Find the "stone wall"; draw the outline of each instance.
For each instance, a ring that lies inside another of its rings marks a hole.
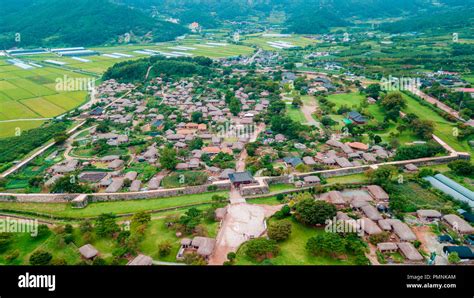
[[[183,195],[204,193],[208,192],[230,190],[231,186],[231,182],[224,182],[222,183],[210,184],[172,189],[163,189],[147,191],[137,192],[109,193],[98,193],[88,194],[88,202],[112,201],[121,200],[146,199],[169,197]],[[61,203],[70,202],[79,195],[77,194],[8,194],[4,193],[0,195],[0,201],[9,202],[29,202],[52,203]],[[213,187],[217,188],[214,190],[211,188]]]
[[[265,194],[270,192],[268,185],[265,183],[260,184],[262,185],[249,186],[241,187],[240,190],[240,194],[243,196],[248,196],[252,195]]]

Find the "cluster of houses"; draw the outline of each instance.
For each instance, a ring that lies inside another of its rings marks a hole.
[[[92,145],[98,142],[105,142],[109,146],[123,146],[135,141],[148,141],[147,147],[141,152],[129,152],[127,158],[115,154],[77,159],[69,157],[64,161],[52,166],[48,171],[50,175],[46,186],[51,186],[61,177],[70,173],[79,173],[78,177],[81,182],[89,183],[99,191],[111,193],[123,191],[124,186],[128,187],[128,191],[152,190],[158,188],[163,175],[159,174],[147,182],[139,180],[140,174],[127,168],[132,164],[144,162],[159,168],[160,149],[165,145],[172,145],[176,150],[187,149],[189,153],[185,156],[179,155],[176,170],[205,170],[213,180],[228,179],[228,174],[235,170],[208,166],[203,161],[203,155],[207,155],[211,159],[220,153],[230,154],[235,160],[255,132],[255,117],[265,112],[269,105],[268,92],[264,91],[257,94],[241,88],[234,90],[236,99],[241,102],[241,112],[236,115],[232,114],[223,96],[218,96],[214,88],[202,87],[212,83],[200,77],[185,79],[174,82],[166,82],[159,78],[154,78],[146,88],[146,92],[152,94],[155,99],[161,100],[160,104],[167,107],[165,112],[160,112],[159,107],[147,105],[146,95],[134,90],[134,84],[122,84],[112,80],[105,81],[97,88],[98,96],[94,106],[90,110],[83,112],[83,116],[95,119],[98,123],[106,121],[115,124],[105,131],[96,127],[90,128],[88,137],[83,137],[79,140]],[[190,150],[189,145],[197,138],[203,140],[203,147]],[[193,116],[198,112],[202,121],[194,122]],[[242,75],[238,71],[233,76]],[[142,132],[138,138],[137,130]]]
[[[398,252],[404,257],[406,263],[424,263],[425,259],[418,249],[414,245],[415,241],[419,240],[409,225],[399,219],[394,218],[387,213],[388,208],[389,196],[379,185],[370,185],[362,189],[355,190],[333,191],[319,195],[317,199],[323,200],[335,205],[338,210],[337,215],[337,220],[342,221],[354,226],[355,229],[361,229],[363,233],[367,237],[384,233],[389,233],[388,241],[377,243],[376,250],[383,254],[388,254]],[[464,219],[455,214],[450,214],[442,215],[439,211],[430,209],[419,209],[416,213],[419,225],[430,224],[434,222],[442,222],[455,232],[461,236],[472,235],[474,232],[474,227]],[[458,252],[462,261],[470,261],[474,260],[474,255],[472,252],[472,245],[453,245],[451,241],[446,241],[446,235],[438,237],[439,241],[443,243],[450,242],[448,245],[443,247],[443,252],[447,255],[452,252]],[[351,210],[349,215],[346,210]],[[354,220],[355,216],[359,220]]]
[[[318,165],[322,165],[337,168],[346,168],[381,162],[393,156],[394,153],[380,146],[376,145],[370,146],[360,142],[348,142],[344,143],[330,138],[326,143],[324,148],[313,156],[307,155],[303,157],[293,155],[282,158],[287,167],[294,168],[301,164],[311,167]],[[306,149],[302,147],[301,149]]]
[[[337,215],[337,220],[354,225],[354,229],[360,229],[363,234],[368,237],[386,232],[390,234],[388,242],[377,243],[377,249],[382,253],[389,253],[399,251],[405,258],[407,263],[418,263],[424,261],[423,257],[413,244],[417,238],[415,234],[407,224],[398,219],[392,217],[387,213],[389,200],[389,195],[379,185],[369,185],[363,189],[336,191],[332,191],[320,195],[317,199],[324,200],[335,205],[338,210]],[[350,215],[359,219],[356,221],[347,213],[341,210],[352,210]]]

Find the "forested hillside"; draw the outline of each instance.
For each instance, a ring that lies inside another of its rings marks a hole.
[[[0,20],[0,48],[7,48],[18,46],[84,46],[99,45],[118,41],[120,36],[129,33],[138,41],[162,41],[169,40],[181,35],[187,31],[183,26],[153,19],[139,10],[130,8],[126,6],[114,4],[106,0],[83,0],[74,2],[66,0],[24,0],[17,2],[17,0],[0,0],[0,5],[2,9],[2,16]],[[21,43],[15,42],[15,33],[21,33]]]
[[[103,76],[103,80],[114,79],[120,82],[140,82],[144,80],[149,69],[149,78],[160,76],[181,77],[186,77],[194,75],[209,76],[213,73],[210,67],[212,63],[211,59],[202,57],[188,58],[190,57],[170,58],[168,59],[162,56],[155,56],[153,57],[140,59],[138,60],[121,62],[116,64],[105,72]]]

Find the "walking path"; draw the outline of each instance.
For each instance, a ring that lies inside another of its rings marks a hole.
[[[315,126],[319,128],[320,128],[320,123],[315,120],[312,115],[318,108],[318,106],[314,97],[312,97],[312,100],[308,100],[304,101],[303,99],[303,104],[301,107],[301,109],[307,121],[307,125]]]
[[[266,229],[266,224],[265,219],[273,214],[281,208],[281,206],[253,205],[245,203],[239,203],[235,204],[231,204],[227,206],[227,212],[222,222],[216,241],[215,249],[209,260],[209,265],[222,265],[227,259],[227,254],[230,252],[236,252],[240,245],[250,239],[259,237],[265,233]]]
[[[450,107],[439,100],[433,97],[426,94],[417,88],[413,90],[413,94],[414,94],[426,101],[436,106],[447,113],[459,120],[463,121],[465,120],[460,117],[459,112],[458,112]]]

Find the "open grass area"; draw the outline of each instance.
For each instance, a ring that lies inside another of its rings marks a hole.
[[[147,229],[145,235],[145,239],[140,243],[139,250],[143,253],[153,258],[153,259],[168,262],[176,262],[176,256],[180,247],[180,243],[181,239],[175,236],[175,230],[168,228],[165,224],[166,222],[164,218],[162,219],[152,220],[149,225]],[[203,219],[201,223],[204,225],[208,233],[208,237],[214,238],[217,236],[218,226],[218,222],[210,221]],[[158,250],[159,244],[164,242],[167,241],[171,243],[172,247],[171,251],[169,255],[164,257],[161,257]]]
[[[454,128],[457,126],[453,123],[448,121],[443,118],[430,108],[421,104],[416,100],[410,96],[403,94],[403,96],[407,101],[407,107],[403,112],[409,113],[413,113],[417,115],[422,119],[430,120],[435,123],[435,129],[434,134],[450,145],[454,149],[458,151],[467,152],[473,153],[473,151],[468,144],[467,141],[460,142],[455,135]]]
[[[326,179],[327,183],[330,184],[341,183],[339,184],[350,183],[360,183],[367,182],[367,178],[364,173],[358,173],[360,174],[355,174],[344,176],[331,177]]]
[[[78,248],[86,244],[91,244],[99,251],[99,255],[109,263],[113,260],[113,252],[117,247],[117,241],[112,238],[98,237],[94,232],[90,233],[90,237],[86,238],[76,225],[73,230],[73,242],[67,244],[62,240],[62,236],[57,234],[52,231],[43,236],[33,237],[27,233],[14,233],[11,244],[4,250],[0,252],[0,265],[28,265],[30,256],[34,251],[39,249],[50,252],[53,256],[53,259],[64,259],[68,265],[78,264],[82,260],[78,250]],[[176,237],[174,230],[165,226],[166,220],[164,214],[157,218],[153,218],[148,225],[143,238],[138,247],[139,252],[152,257],[154,260],[158,260],[172,262],[176,262],[176,255],[180,246],[180,238]],[[202,219],[201,224],[205,227],[208,237],[215,238],[218,230],[218,222]],[[159,256],[158,249],[159,244],[166,241],[170,242],[172,246],[171,252],[168,256],[164,257]],[[7,256],[11,255],[14,251],[18,251],[18,256],[12,260],[7,260]],[[186,209],[177,211],[167,212],[167,214],[182,215]]]
[[[286,240],[280,243],[279,242],[280,253],[277,257],[270,259],[272,264],[277,265],[353,265],[353,258],[349,256],[346,260],[337,259],[326,256],[314,256],[308,253],[305,248],[308,239],[320,233],[324,233],[324,229],[320,228],[314,228],[305,226],[299,223],[294,220],[290,219],[292,226],[292,231],[290,237]],[[257,263],[249,259],[244,255],[245,245],[244,243],[239,249],[237,253],[236,264],[239,265],[256,265]]]
[[[286,111],[288,116],[294,121],[303,124],[307,122],[305,117],[303,113],[300,108],[293,107],[292,105],[287,105]]]
[[[50,252],[53,256],[53,258],[64,259],[69,264],[74,264],[80,261],[80,255],[78,251],[77,246],[73,243],[66,244],[62,242],[59,236],[50,231],[48,234],[41,237],[34,237],[27,233],[13,233],[12,237],[12,241],[5,251],[0,252],[0,264],[7,265],[28,265],[30,255],[36,250],[44,250]],[[19,254],[15,259],[8,260],[8,256],[13,254],[15,251]]]
[[[202,204],[212,202],[212,195],[219,195],[228,197],[228,192],[210,192],[212,193],[197,194],[163,198],[122,201],[90,203],[85,209],[75,209],[66,203],[29,203],[7,202],[0,202],[0,210],[8,211],[27,212],[31,212],[59,217],[76,218],[80,218],[95,217],[103,213],[125,214],[146,211],[159,210],[178,207],[193,204]]]
[[[281,204],[281,202],[277,200],[276,196],[270,196],[268,197],[264,197],[251,199],[247,199],[247,202],[250,204],[258,204],[273,205],[277,205]]]

